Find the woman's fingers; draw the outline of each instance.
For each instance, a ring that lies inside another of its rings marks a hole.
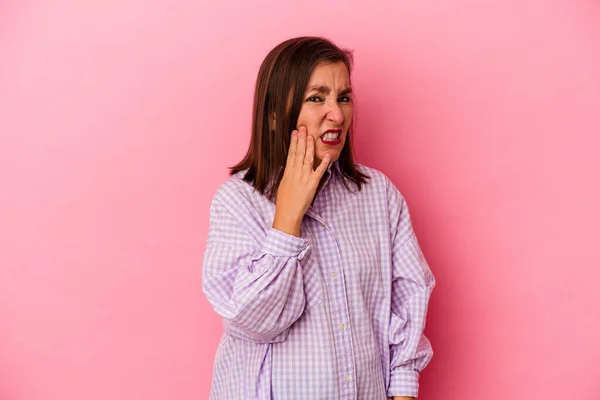
[[[330,158],[329,154],[325,154],[321,162],[315,171],[312,177],[316,183],[318,186],[318,184],[328,167],[329,166]]]
[[[300,127],[298,130],[298,140],[295,155],[296,153],[294,166],[297,170],[301,170],[303,164],[306,151],[306,134],[307,136],[306,128]]]
[[[306,127],[302,126],[299,129],[292,132],[285,171],[277,192],[276,215],[293,216],[301,217],[303,216],[313,200],[320,181],[330,163],[330,156],[326,154],[315,171],[313,168],[316,157],[315,153],[316,145],[314,137],[308,135]]]
[[[314,157],[314,149],[315,145],[313,136],[307,134],[306,143],[306,152],[303,163],[303,172],[306,178],[310,179],[313,171]]]
[[[294,166],[297,147],[298,137],[298,130],[293,130],[292,133],[290,142],[290,146],[288,151],[288,155],[287,162],[288,166],[292,167]]]
[[[317,179],[317,183],[326,171],[330,161],[328,155],[325,156],[316,170],[313,170],[315,159],[315,150],[316,146],[314,137],[309,134],[304,126],[302,126],[292,132],[288,154],[287,164],[301,174],[297,176],[303,176],[307,178],[306,183],[310,180]]]

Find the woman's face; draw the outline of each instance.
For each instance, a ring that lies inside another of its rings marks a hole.
[[[352,120],[353,110],[349,73],[343,61],[338,63],[320,64],[315,68],[309,80],[299,115],[297,127],[305,126],[309,135],[313,136],[315,140],[315,168],[319,165],[325,154],[329,153],[331,162],[336,161],[339,157],[346,140],[348,131]]]

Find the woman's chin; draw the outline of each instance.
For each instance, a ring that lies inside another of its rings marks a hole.
[[[320,160],[324,159],[325,155],[329,155],[329,162],[330,164],[334,162],[339,158],[340,152],[336,150],[328,150],[326,151],[325,151],[321,154],[318,155],[318,159]]]

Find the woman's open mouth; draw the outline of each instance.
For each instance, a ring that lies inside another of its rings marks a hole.
[[[327,130],[322,134],[320,138],[322,142],[326,145],[333,146],[337,145],[341,143],[341,139],[340,138],[342,131],[341,129],[330,129],[328,130]]]

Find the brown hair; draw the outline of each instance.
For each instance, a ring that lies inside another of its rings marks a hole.
[[[340,48],[327,39],[319,37],[299,37],[287,40],[275,47],[265,58],[259,70],[255,87],[251,141],[244,159],[230,169],[230,175],[246,170],[244,180],[253,183],[254,189],[273,200],[284,172],[292,132],[296,126],[303,100],[304,92],[314,68],[319,64],[341,62],[345,64],[350,75],[353,60],[351,52]],[[351,142],[352,123],[346,141],[338,160],[346,188],[350,190],[346,180],[352,181],[360,191],[363,185],[370,177],[357,170],[353,157]],[[271,130],[273,114],[275,118],[275,132]]]

